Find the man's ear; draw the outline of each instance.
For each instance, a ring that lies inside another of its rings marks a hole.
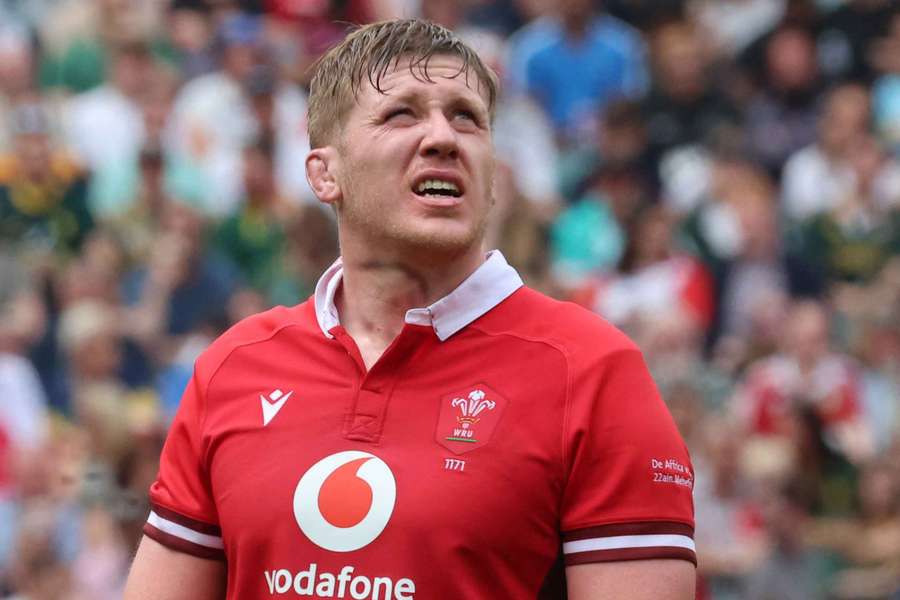
[[[320,202],[327,204],[336,205],[342,198],[342,191],[337,177],[340,164],[337,150],[332,146],[326,146],[311,150],[306,159],[305,165],[308,182]]]

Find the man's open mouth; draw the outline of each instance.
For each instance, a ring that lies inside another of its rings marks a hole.
[[[413,190],[417,195],[424,196],[457,197],[461,196],[461,192],[459,188],[455,183],[448,181],[436,179],[428,179],[419,183]]]

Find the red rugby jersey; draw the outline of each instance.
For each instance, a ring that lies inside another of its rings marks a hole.
[[[408,311],[403,331],[368,372],[354,343],[340,325],[333,300],[342,276],[339,262],[324,275],[312,300],[293,308],[280,307],[242,321],[221,337],[200,357],[163,451],[159,476],[150,491],[153,510],[143,531],[150,537],[174,549],[228,562],[228,598],[245,600],[275,596],[360,599],[539,598],[561,554],[566,565],[600,561],[658,558],[695,560],[693,539],[692,472],[687,451],[636,347],[624,335],[585,309],[552,300],[528,288],[497,251],[453,293],[427,308]]]

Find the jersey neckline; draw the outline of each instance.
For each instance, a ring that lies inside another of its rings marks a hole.
[[[432,327],[440,341],[444,341],[492,309],[524,285],[520,276],[498,249],[487,253],[486,259],[475,271],[450,293],[427,307],[410,309],[405,316],[405,323]],[[333,338],[331,330],[340,325],[340,319],[335,303],[335,297],[342,281],[343,267],[340,256],[322,275],[315,288],[314,300],[318,325],[326,337]]]

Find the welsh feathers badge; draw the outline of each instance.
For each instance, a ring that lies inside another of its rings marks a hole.
[[[440,414],[436,434],[436,442],[456,454],[462,454],[476,449],[484,445],[489,441],[500,418],[507,404],[507,400],[485,384],[478,383],[441,397]]]

